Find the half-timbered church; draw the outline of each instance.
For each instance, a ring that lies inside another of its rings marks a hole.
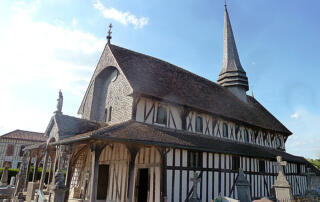
[[[242,168],[251,186],[251,194],[253,198],[268,196],[277,175],[276,156],[280,156],[288,162],[285,171],[294,195],[303,194],[306,188],[306,167],[310,164],[303,158],[287,153],[285,144],[291,132],[253,97],[246,94],[249,89],[249,79],[246,74],[245,68],[241,65],[227,9],[225,7],[224,20],[224,36],[223,65],[216,82],[211,81],[165,61],[112,44],[109,30],[108,41],[98,62],[79,109],[80,118],[65,115],[61,112],[62,104],[62,95],[60,94],[58,109],[50,121],[45,133],[48,138],[46,143],[35,145],[26,149],[26,155],[44,159],[46,163],[50,160],[50,176],[47,182],[41,177],[40,182],[40,190],[58,180],[52,175],[66,166],[67,170],[65,181],[67,189],[65,198],[70,200],[115,201],[158,202],[162,201],[175,202],[183,202],[193,193],[192,178],[198,175],[197,194],[203,202],[208,202],[219,195],[237,198],[235,183],[240,168]]]

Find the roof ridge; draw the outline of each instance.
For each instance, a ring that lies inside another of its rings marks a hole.
[[[142,53],[132,50],[119,46],[113,44],[109,44],[109,46],[113,46],[117,48],[120,48],[126,50],[135,54],[137,54],[154,59],[160,62],[162,62],[168,64],[177,68],[177,69],[182,71],[188,74],[190,74],[194,76],[199,78],[200,79],[205,81],[216,86],[221,87],[221,89],[227,90],[215,82],[207,78],[201,76],[197,74],[185,69],[181,67],[171,63],[159,58]]]

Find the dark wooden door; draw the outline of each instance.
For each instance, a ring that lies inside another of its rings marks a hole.
[[[149,183],[148,174],[148,169],[139,169],[139,178],[138,191],[137,189],[138,195],[138,202],[147,202],[148,192]]]
[[[98,183],[97,196],[97,200],[105,200],[107,196],[108,185],[109,177],[109,165],[99,165]]]

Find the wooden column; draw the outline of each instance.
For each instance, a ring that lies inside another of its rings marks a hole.
[[[135,187],[134,186],[134,175],[135,159],[138,152],[138,149],[136,148],[128,148],[128,149],[130,153],[129,171],[128,188],[128,196],[129,202],[133,202],[133,195]]]
[[[65,197],[65,201],[68,201],[69,195],[70,186],[72,177],[72,173],[74,169],[72,165],[72,153],[71,153],[68,160],[68,164],[66,176],[65,184],[68,189],[66,190]]]
[[[53,180],[51,180],[53,172],[53,166],[54,162],[53,157],[52,159],[50,155],[50,165],[48,179],[47,183],[48,185],[52,183],[50,182]]]
[[[31,165],[32,155],[30,154],[29,156],[27,168],[26,172],[26,176],[25,181],[23,186],[26,190],[27,186],[27,183],[28,185],[30,171]]]
[[[37,178],[37,174],[38,168],[40,161],[39,157],[37,157],[35,162],[33,175],[32,182],[36,182]]]
[[[41,177],[39,185],[39,189],[42,190],[43,188],[44,181],[46,176],[47,164],[48,162],[49,152],[46,148],[45,154],[43,167],[41,175]]]
[[[92,144],[91,147],[92,162],[91,169],[91,177],[90,181],[91,185],[90,190],[90,200],[88,201],[92,202],[96,201],[97,191],[98,176],[99,170],[99,159],[101,152],[106,145],[104,145]]]

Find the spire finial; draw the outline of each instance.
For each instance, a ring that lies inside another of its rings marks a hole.
[[[226,9],[227,7],[227,5],[226,0],[223,2],[225,2],[224,5]]]
[[[109,27],[107,39],[107,43],[110,44],[110,41],[112,37],[111,38],[112,31],[111,33],[112,25],[110,22]]]

